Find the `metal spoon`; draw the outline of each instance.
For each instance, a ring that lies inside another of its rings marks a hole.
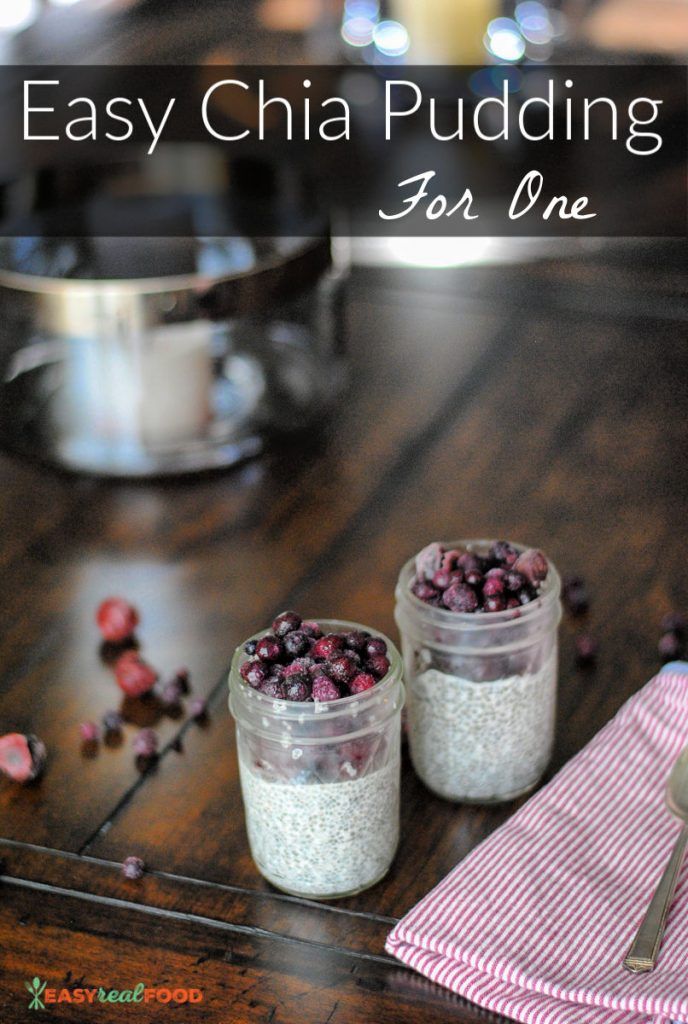
[[[666,803],[669,809],[683,824],[672,853],[664,872],[623,964],[628,971],[635,973],[649,972],[655,968],[669,910],[675,891],[688,842],[688,747],[685,747],[670,773],[666,791]]]

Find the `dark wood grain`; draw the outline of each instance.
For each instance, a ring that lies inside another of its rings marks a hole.
[[[594,604],[586,620],[563,623],[558,739],[553,771],[578,750],[657,667],[656,645],[660,615],[687,603],[684,553],[688,487],[682,455],[688,435],[686,322],[688,318],[677,246],[591,251],[586,258],[454,271],[357,271],[350,290],[352,374],[348,390],[317,438],[285,446],[231,474],[183,482],[115,486],[65,478],[0,458],[2,630],[0,637],[0,731],[33,729],[50,747],[50,764],[42,782],[23,789],[0,779],[0,858],[6,861],[0,925],[4,1021],[31,1018],[17,992],[34,972],[57,979],[69,970],[122,986],[135,967],[152,979],[190,970],[208,991],[209,1020],[349,1022],[491,1019],[389,962],[382,947],[387,928],[515,808],[460,808],[429,795],[404,761],[401,847],[389,876],[371,891],[333,905],[318,905],[281,896],[261,880],[248,854],[224,675],[233,647],[288,603],[310,614],[356,618],[394,635],[393,588],[401,562],[431,538],[501,534],[543,545],[562,571],[581,572],[589,579]],[[197,692],[213,694],[210,720],[204,727],[133,705],[123,745],[83,757],[77,723],[119,703],[109,669],[100,662],[93,622],[94,605],[108,592],[123,592],[141,607],[143,652],[165,673],[188,663]],[[160,731],[164,752],[155,770],[140,777],[129,744],[137,726],[150,718]],[[573,665],[572,636],[585,628],[601,641],[598,667],[584,672]],[[117,863],[132,852],[143,856],[152,870],[137,887],[121,878]],[[161,1012],[141,1010],[136,1019],[157,1021]]]

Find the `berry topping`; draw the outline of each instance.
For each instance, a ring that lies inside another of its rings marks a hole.
[[[85,721],[79,726],[81,738],[85,742],[97,742],[100,737],[100,730],[97,724],[92,721]]]
[[[311,688],[306,676],[298,674],[290,676],[284,686],[286,700],[294,702],[300,702],[307,701],[311,695]]]
[[[43,771],[47,757],[45,745],[33,734],[25,735],[17,733],[11,733],[0,737],[0,770],[14,781],[21,783],[29,782],[37,778]]]
[[[285,611],[276,617],[272,624],[272,631],[278,638],[283,638],[288,634],[300,628],[302,622],[301,617],[292,611]]]
[[[319,658],[325,660],[330,660],[337,657],[344,650],[344,642],[343,638],[335,634],[328,634],[315,641],[311,650],[311,655],[315,658]]]
[[[283,654],[283,646],[280,640],[272,634],[267,634],[258,640],[256,650],[256,654],[261,661],[268,662],[274,662],[279,660]]]
[[[545,580],[548,572],[548,565],[547,560],[543,553],[536,549],[530,548],[519,555],[513,565],[514,570],[521,573],[531,585],[536,586]]]
[[[111,734],[120,732],[122,730],[123,722],[123,717],[117,710],[109,710],[102,716],[102,725],[105,732]]]
[[[256,689],[259,689],[261,685],[267,678],[269,669],[266,664],[257,660],[250,660],[245,662],[241,665],[240,672],[243,679],[251,686]]]
[[[140,858],[135,856],[129,856],[124,861],[122,865],[122,873],[124,877],[130,880],[138,880],[143,876],[145,869],[144,861]]]
[[[378,680],[383,678],[388,672],[390,665],[389,659],[384,654],[373,654],[366,662],[365,667],[368,673],[372,674]]]
[[[145,758],[152,758],[157,754],[158,748],[158,737],[155,731],[150,728],[145,728],[140,730],[134,738],[132,744],[135,754],[140,757]]]
[[[351,695],[361,693],[374,687],[376,680],[372,674],[364,672],[356,674],[350,682],[349,685]]]
[[[501,540],[492,544],[486,555],[470,550],[445,549],[441,544],[430,544],[416,557],[416,574],[410,582],[411,592],[424,603],[458,613],[496,612],[508,609],[514,610],[534,600],[541,585],[547,576],[549,566],[544,555],[536,549],[528,549],[520,553],[510,542]]]
[[[139,622],[138,611],[123,598],[113,597],[103,601],[98,608],[96,614],[97,625],[105,641],[111,643],[120,643],[130,638]]]
[[[356,673],[357,666],[353,659],[345,655],[343,655],[332,660],[329,664],[329,676],[335,681],[340,684],[346,684],[351,677]]]
[[[341,695],[340,690],[336,683],[327,676],[322,675],[313,680],[312,693],[313,701],[324,702],[337,700]]]
[[[240,677],[247,684],[270,698],[298,703],[317,701],[330,702],[368,688],[386,676],[390,668],[386,640],[361,629],[325,633],[318,622],[304,621],[294,612],[285,612],[272,622],[271,631],[243,648],[248,655],[239,666]],[[292,627],[281,639],[274,634],[287,619]],[[359,680],[352,692],[351,687],[355,678]],[[279,647],[279,661],[273,659]]]
[[[442,596],[443,603],[449,610],[457,612],[466,613],[474,612],[478,607],[478,598],[474,590],[466,583],[462,584],[454,583],[446,590]]]
[[[153,668],[141,657],[137,651],[129,650],[120,656],[114,666],[116,681],[126,695],[134,698],[139,697],[151,690],[158,678],[157,674]]]
[[[299,657],[306,654],[311,649],[312,639],[303,632],[298,629],[287,634],[283,641],[284,650],[288,656]]]
[[[313,621],[305,621],[301,623],[301,631],[307,635],[314,639],[319,639],[324,634],[320,628],[319,624]]]

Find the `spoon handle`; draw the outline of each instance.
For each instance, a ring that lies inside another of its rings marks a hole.
[[[688,843],[688,825],[683,825],[668,863],[624,961],[623,966],[629,971],[635,973],[649,972],[655,968],[668,913],[674,894]]]

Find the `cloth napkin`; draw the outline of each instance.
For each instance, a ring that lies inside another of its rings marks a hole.
[[[688,663],[672,663],[629,700],[601,732],[502,827],[481,844],[393,928],[385,948],[415,970],[482,1007],[525,1024],[663,1024],[673,1021],[688,1024],[688,863],[684,867],[670,915],[658,964],[654,972],[636,976],[623,970],[623,960],[681,828],[664,806],[664,789],[672,765],[688,741]]]

